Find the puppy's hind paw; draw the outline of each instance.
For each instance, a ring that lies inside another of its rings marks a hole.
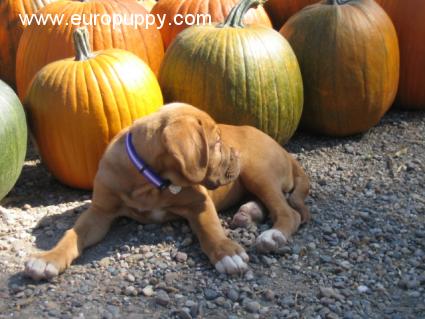
[[[59,268],[54,264],[44,260],[40,258],[30,258],[25,264],[25,268],[24,273],[29,277],[35,280],[48,279],[58,276],[59,272]]]
[[[218,272],[232,275],[235,274],[241,274],[245,273],[248,269],[248,267],[247,263],[249,259],[248,255],[244,252],[239,253],[239,254],[231,256],[226,256],[224,257],[219,261],[215,264],[215,267]]]
[[[261,204],[255,201],[250,201],[241,206],[240,207],[236,214],[235,214],[231,223],[232,227],[236,228],[239,227],[245,228],[249,226],[249,225],[253,223],[257,223],[264,219],[264,209]]]
[[[278,252],[280,248],[282,248],[288,241],[287,237],[279,230],[275,229],[272,228],[261,233],[258,237],[256,241],[256,248],[258,252],[265,253],[274,252]]]

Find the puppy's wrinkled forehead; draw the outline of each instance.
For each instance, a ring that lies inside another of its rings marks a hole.
[[[212,117],[205,112],[195,107],[188,104],[182,103],[171,103],[163,106],[160,110],[161,113],[167,114],[169,119],[171,120],[175,117],[185,116],[189,117],[193,117],[197,119],[207,132],[215,134],[218,129],[216,123]]]
[[[205,112],[191,105],[184,103],[171,103],[165,105],[161,107],[160,111],[165,113],[170,113],[182,115],[191,115],[197,117],[201,119],[209,120],[213,121],[213,119]]]

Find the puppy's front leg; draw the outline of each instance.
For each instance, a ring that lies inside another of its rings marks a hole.
[[[115,210],[119,201],[112,196],[107,197],[101,196],[95,192],[92,205],[78,218],[73,228],[69,229],[58,243],[49,251],[32,256],[26,263],[25,268],[25,274],[36,280],[51,278],[61,273],[79,256],[85,248],[98,242],[105,236],[109,229],[112,222],[118,215]],[[104,200],[100,206],[95,200]]]
[[[202,250],[209,258],[219,272],[229,274],[244,273],[248,268],[247,263],[249,258],[244,249],[239,244],[228,238],[225,234],[220,222],[219,218],[212,200],[208,197],[204,203],[193,206],[185,215],[192,229],[199,239]]]

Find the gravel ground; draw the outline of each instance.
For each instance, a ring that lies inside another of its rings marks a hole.
[[[49,249],[90,202],[90,193],[69,189],[59,184],[48,174],[31,147],[22,175],[15,188],[2,202],[0,208],[0,318],[11,318],[239,318],[425,318],[425,113],[391,111],[378,126],[364,135],[343,139],[320,138],[298,133],[287,147],[302,163],[312,179],[312,191],[308,201],[313,217],[313,221],[301,229],[281,255],[258,255],[253,246],[255,236],[270,225],[253,225],[248,229],[231,229],[228,234],[246,246],[251,258],[251,269],[244,277],[228,277],[218,274],[200,251],[199,245],[185,222],[157,225],[140,225],[128,219],[120,220],[102,243],[88,250],[65,274],[49,282],[34,282],[22,276],[23,260],[36,248]],[[231,219],[231,212],[221,214],[226,227]]]

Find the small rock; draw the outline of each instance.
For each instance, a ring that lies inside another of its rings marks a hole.
[[[425,230],[416,230],[415,232],[415,236],[419,238],[425,238]]]
[[[369,291],[369,288],[368,287],[364,285],[361,285],[357,287],[357,291],[360,293],[365,293]]]
[[[320,258],[321,262],[326,263],[331,263],[332,261],[332,257],[326,255],[322,255],[318,258]]]
[[[213,300],[219,297],[220,295],[220,293],[213,289],[208,288],[204,289],[204,295],[207,301],[208,300]]]
[[[165,275],[165,281],[168,285],[169,284],[176,280],[177,278],[178,280],[178,276],[179,276],[177,272],[170,272]]]
[[[125,295],[130,296],[137,296],[138,293],[135,287],[133,286],[129,286],[125,288]]]
[[[276,295],[275,294],[272,290],[268,289],[269,290],[264,291],[263,295],[264,299],[268,301],[272,301],[274,300]]]
[[[320,292],[323,297],[336,299],[340,301],[341,301],[345,300],[344,296],[340,294],[337,290],[330,287],[320,287]]]
[[[330,313],[327,313],[325,318],[328,319],[340,319],[340,315],[339,317],[336,313],[332,312],[328,312]]]
[[[313,242],[309,243],[308,242],[307,247],[312,250],[316,249],[316,244]]]
[[[142,290],[143,295],[149,297],[153,295],[154,294],[153,287],[154,286],[149,285],[144,288]]]
[[[251,313],[258,313],[261,307],[261,306],[258,302],[250,300],[247,298],[243,300],[243,305],[246,310]]]
[[[98,263],[100,266],[104,267],[108,267],[110,264],[110,259],[109,257],[105,257],[101,259]]]
[[[285,308],[293,307],[295,304],[295,302],[292,296],[287,296],[282,298],[278,300],[279,305]]]
[[[224,297],[220,296],[214,300],[215,304],[220,305],[218,306],[222,306],[226,303],[226,299]]]
[[[156,293],[155,302],[158,304],[162,306],[167,306],[170,302],[170,298],[168,294],[164,291],[163,290],[159,290],[157,294]]]
[[[125,278],[126,280],[130,282],[134,282],[135,281],[135,277],[131,274],[127,274]]]
[[[186,307],[182,307],[184,308],[173,311],[173,313],[177,318],[182,319],[192,319],[192,316],[190,312],[190,309]]]
[[[184,262],[186,261],[188,257],[186,253],[178,251],[175,256],[175,260],[178,262]]]
[[[408,294],[410,297],[417,298],[421,297],[421,293],[418,291],[409,291]]]
[[[239,292],[235,289],[232,288],[227,291],[227,296],[231,301],[236,302],[239,300]]]
[[[273,258],[263,255],[261,257],[262,262],[269,267],[277,261]]]
[[[353,147],[350,145],[346,145],[345,144],[344,149],[347,154],[353,154],[354,152],[354,147]]]
[[[292,254],[299,255],[300,255],[301,250],[302,252],[303,247],[299,246],[301,245],[296,244],[294,246],[293,244],[292,250]]]
[[[351,268],[351,263],[347,261],[343,261],[340,263],[341,267],[342,267],[347,270]]]
[[[193,242],[193,241],[192,237],[187,237],[182,241],[181,245],[182,247],[186,247],[192,244]]]
[[[127,253],[130,252],[131,249],[130,246],[126,245],[122,245],[124,246],[120,247],[121,252]]]
[[[193,317],[198,317],[199,307],[198,303],[197,303],[192,300],[187,300],[185,304],[186,307],[190,309],[190,313],[192,316]]]
[[[247,281],[251,281],[255,278],[254,275],[254,274],[252,270],[248,270],[245,274],[244,276]]]

